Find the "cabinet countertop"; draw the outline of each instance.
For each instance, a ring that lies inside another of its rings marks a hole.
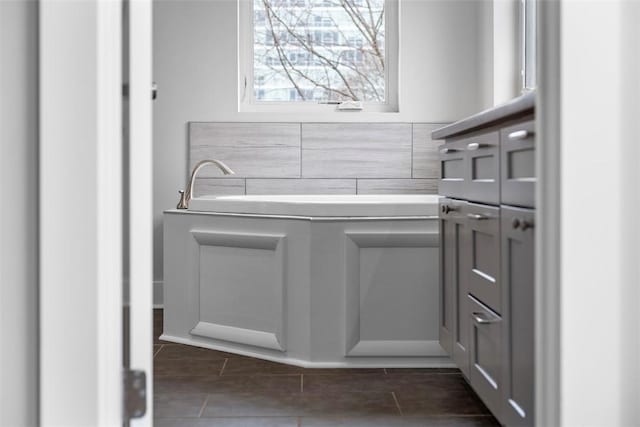
[[[433,131],[432,136],[433,139],[445,139],[475,130],[480,127],[486,126],[502,120],[508,117],[525,113],[533,110],[535,106],[536,93],[532,92],[521,96],[501,105],[486,110]]]

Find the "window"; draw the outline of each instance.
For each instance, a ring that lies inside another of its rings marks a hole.
[[[239,50],[240,74],[240,111],[293,111],[300,108],[331,111],[336,103],[354,100],[363,102],[365,111],[397,111],[398,41],[398,0],[239,0],[240,45]]]

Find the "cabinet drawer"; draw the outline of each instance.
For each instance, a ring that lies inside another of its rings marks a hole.
[[[503,128],[501,134],[501,203],[509,205],[531,207],[535,207],[535,140],[534,136],[535,128],[534,120]]]
[[[499,231],[500,223],[499,219],[500,211],[497,207],[470,203],[465,206],[465,215],[467,222],[465,229],[466,235],[465,245],[466,253],[462,259],[464,272],[468,287],[469,293],[496,312],[501,313],[500,251],[500,236]]]
[[[468,200],[482,203],[499,204],[500,188],[499,160],[500,150],[500,135],[498,131],[493,131],[466,138],[464,141],[464,145],[466,157],[467,172],[466,181],[466,197]]]
[[[534,210],[501,206],[501,221],[503,296],[505,306],[502,314],[503,326],[502,344],[503,348],[503,395],[502,399],[504,422],[508,426],[534,426],[534,420],[534,259]]]
[[[466,145],[463,140],[462,141],[448,142],[439,147],[440,171],[439,194],[446,196],[461,198],[465,197],[465,185],[467,172],[465,150]]]
[[[471,335],[470,344],[470,372],[469,379],[473,388],[493,414],[500,420],[501,416],[501,350],[501,339],[502,319],[473,297],[469,295],[469,318]]]

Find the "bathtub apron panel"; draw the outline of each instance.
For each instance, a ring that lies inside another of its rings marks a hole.
[[[438,343],[438,248],[437,197],[421,196],[405,213],[395,208],[390,216],[326,216],[335,200],[331,200],[322,207],[323,216],[310,216],[252,213],[250,204],[244,205],[236,197],[233,208],[240,212],[167,211],[165,215],[164,332],[160,339],[215,349],[306,367],[445,367],[453,365]],[[298,211],[313,212],[312,208],[298,205]],[[260,213],[270,210],[261,199]],[[357,207],[349,206],[346,211],[357,214]],[[283,202],[281,196],[278,212],[284,212]]]

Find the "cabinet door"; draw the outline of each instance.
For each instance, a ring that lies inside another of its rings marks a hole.
[[[502,206],[501,211],[502,269],[504,303],[503,310],[503,373],[504,383],[502,399],[504,421],[507,426],[534,426],[534,259],[534,210],[529,210]]]
[[[501,129],[501,203],[509,205],[528,207],[534,207],[535,203],[535,147],[534,132],[535,122],[531,120]]]
[[[470,342],[470,372],[469,379],[473,388],[493,414],[501,421],[502,371],[501,360],[502,344],[502,318],[469,294],[469,313],[468,322],[470,322],[471,337]]]
[[[468,376],[468,336],[467,305],[466,297],[467,293],[466,281],[461,266],[462,249],[464,245],[463,239],[465,235],[464,228],[466,223],[465,212],[465,202],[457,201],[450,199],[441,199],[440,206],[440,323],[440,343],[464,374]]]
[[[469,293],[497,313],[501,313],[500,249],[499,226],[499,218],[500,210],[496,207],[469,203],[466,207],[466,218],[467,222],[465,242],[465,253],[463,269],[468,282]]]

